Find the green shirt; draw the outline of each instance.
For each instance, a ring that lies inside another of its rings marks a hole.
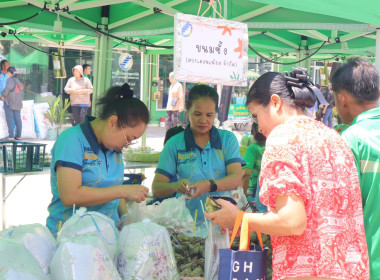
[[[249,183],[249,188],[247,189],[252,189],[256,186],[261,167],[261,161],[265,146],[258,143],[255,143],[249,146],[248,146],[245,152],[244,156],[244,160],[247,164],[243,167],[245,168],[249,168],[253,171],[252,172]]]
[[[363,212],[365,229],[367,241],[370,260],[370,268],[371,280],[380,279],[380,107],[363,112],[357,116],[350,127],[343,131],[342,136],[348,143],[352,151],[355,158],[355,163],[359,174],[359,178],[361,189],[363,205]]]
[[[92,84],[92,77],[88,76],[87,74],[83,73],[83,76],[89,79]]]

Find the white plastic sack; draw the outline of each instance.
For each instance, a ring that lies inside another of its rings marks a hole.
[[[60,232],[58,233],[57,240],[59,243],[65,238],[73,238],[79,236],[90,234],[95,234],[102,240],[107,251],[112,260],[116,263],[118,247],[118,232],[115,227],[113,220],[106,216],[100,213],[91,211],[86,213],[86,207],[81,207],[75,214],[64,223]]]
[[[53,280],[79,280],[83,279],[88,280],[116,280],[121,279],[108,253],[101,240],[97,235],[90,234],[68,239],[63,239],[51,263],[51,275]]]
[[[20,243],[24,245],[25,247],[34,258],[44,273],[48,275],[50,273],[49,268],[51,260],[53,257],[58,246],[58,244],[48,229],[44,226],[40,224],[31,224],[29,225],[21,225],[16,227],[12,227],[1,232],[0,231],[0,236],[11,239]]]
[[[38,137],[36,137],[35,126],[34,122],[33,109],[34,101],[32,100],[22,101],[23,105],[23,107],[21,110],[22,128],[22,132],[21,137],[24,138],[30,138],[34,139]]]
[[[8,137],[9,136],[8,129],[5,116],[4,105],[4,101],[0,101],[0,138]]]
[[[48,129],[48,125],[46,121],[47,119],[43,114],[49,109],[49,105],[46,101],[45,103],[35,103],[34,106],[34,112],[36,119],[37,124],[40,132],[40,135],[41,139],[46,139],[47,137]]]
[[[154,223],[147,219],[142,222],[131,224],[124,227],[120,234],[120,250],[118,260],[118,270],[120,275],[124,280],[128,279],[141,280],[153,279],[158,280],[160,279],[165,280],[179,279],[173,250],[168,231],[163,227]]]
[[[218,280],[219,262],[219,249],[228,248],[230,240],[229,239],[228,231],[224,234],[221,233],[219,227],[215,225],[210,224],[208,237],[206,238],[205,245],[205,264],[204,279],[213,280]]]
[[[24,138],[30,138],[35,139],[36,137],[34,121],[33,112],[33,106],[34,102],[33,100],[30,100],[26,101],[22,101],[23,105],[23,108],[21,109],[22,131],[21,137]],[[1,138],[9,136],[7,123],[6,122],[4,107],[4,102],[0,100],[0,136]]]
[[[8,238],[0,237],[0,279],[13,280],[27,279],[28,280],[45,280],[50,279],[44,273],[33,257],[23,245],[16,241],[12,240]]]
[[[171,198],[163,200],[161,203],[157,202],[158,203],[152,205],[148,205],[144,202],[140,203],[132,203],[128,205],[128,209],[129,217],[127,220],[127,224],[138,222],[140,222],[144,219],[149,219],[153,222],[165,227],[178,233],[191,234],[193,230],[194,220],[191,215],[189,210],[185,204],[185,196],[182,196],[178,198]]]

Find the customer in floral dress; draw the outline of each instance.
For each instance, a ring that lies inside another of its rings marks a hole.
[[[266,148],[263,156],[260,178],[260,201],[268,207],[268,212],[263,214],[247,213],[251,230],[272,235],[273,261],[273,280],[284,279],[343,279],[358,280],[369,279],[368,253],[364,230],[361,197],[358,175],[352,153],[346,143],[335,131],[328,128],[321,123],[313,120],[305,115],[305,108],[313,105],[316,100],[316,88],[310,83],[306,72],[299,68],[291,72],[291,77],[271,72],[262,75],[250,89],[247,99],[248,107],[254,118],[257,118],[260,132],[267,137]],[[221,210],[205,215],[214,224],[218,224],[223,229],[232,228],[239,209],[228,202],[217,200],[222,206]]]

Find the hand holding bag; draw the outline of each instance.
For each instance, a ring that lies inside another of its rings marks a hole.
[[[247,216],[244,217],[245,212],[240,211],[236,218],[229,249],[219,249],[220,261],[219,267],[218,280],[228,280],[232,279],[241,280],[259,280],[266,280],[267,275],[266,272],[266,259],[268,251],[268,248],[263,248],[261,233],[257,232],[257,235],[261,246],[250,245],[250,235]],[[239,250],[236,251],[231,249],[232,244],[235,238],[241,223],[241,228]]]

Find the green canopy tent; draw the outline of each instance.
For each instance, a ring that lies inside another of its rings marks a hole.
[[[171,53],[171,50],[158,47],[173,47],[174,16],[177,12],[198,15],[209,17],[218,17],[216,10],[226,19],[247,23],[249,30],[249,42],[254,50],[267,59],[276,59],[280,57],[291,57],[294,61],[307,57],[318,49],[314,57],[320,59],[346,56],[354,54],[363,55],[373,59],[376,55],[376,64],[380,69],[380,31],[375,29],[380,26],[380,1],[376,0],[359,1],[355,0],[306,0],[302,1],[286,0],[227,0],[215,1],[213,7],[207,10],[208,1],[180,0],[54,0],[46,2],[39,0],[0,0],[0,24],[19,20],[40,12],[38,16],[23,22],[6,25],[2,28],[5,32],[10,29],[16,31],[18,38],[25,41],[36,41],[57,46],[58,42],[63,42],[65,47],[72,48],[85,46],[95,48],[95,87],[99,93],[109,86],[111,61],[110,50],[117,45],[124,48],[127,44],[132,49],[140,48],[142,52],[142,65],[147,65],[148,54]],[[147,79],[148,71],[146,66],[142,79],[142,92],[147,92]],[[103,35],[94,29],[134,42],[130,43]],[[55,29],[54,24],[58,15],[62,25],[62,31]],[[145,43],[154,44],[154,47],[136,45]],[[249,56],[253,57],[257,55],[250,49]],[[88,25],[78,22],[74,15]],[[48,9],[41,12],[44,7]]]

